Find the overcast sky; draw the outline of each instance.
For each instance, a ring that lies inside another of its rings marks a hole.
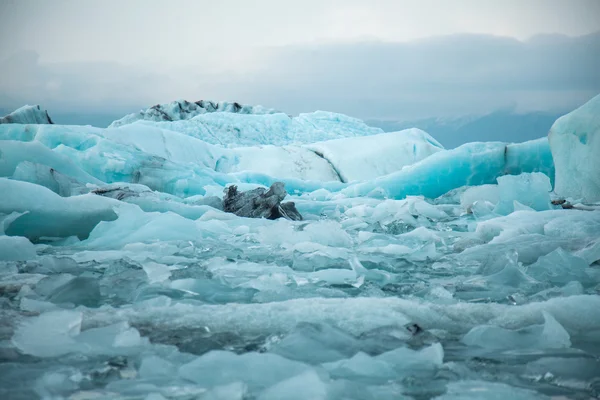
[[[221,0],[199,1],[107,0],[0,0],[0,107],[12,107],[25,103],[40,103],[47,109],[124,112],[177,98],[227,100],[262,104],[291,113],[321,109],[343,112],[366,118],[403,118],[481,113],[512,106],[518,111],[568,109],[600,93],[600,32],[600,0],[427,0],[413,1],[391,0],[301,0]]]

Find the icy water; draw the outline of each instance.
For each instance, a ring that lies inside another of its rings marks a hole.
[[[556,209],[539,212],[524,210],[500,217],[482,200],[467,210],[460,204],[461,190],[435,200],[412,197],[402,200],[348,198],[321,190],[293,198],[305,221],[247,219],[209,210],[196,221],[171,213],[122,212],[117,220],[98,224],[87,240],[71,239],[37,244],[23,261],[2,261],[0,272],[0,399],[60,398],[75,399],[416,399],[494,399],[593,398],[600,395],[600,212]]]

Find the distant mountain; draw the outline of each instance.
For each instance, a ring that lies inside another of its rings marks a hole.
[[[500,110],[483,116],[472,116],[449,119],[432,118],[417,120],[402,121],[384,120],[364,120],[368,125],[380,128],[388,132],[401,130],[414,127],[426,131],[447,148],[453,148],[469,142],[486,141],[521,142],[546,136],[555,120],[564,114],[556,113],[536,112],[521,114],[512,111]]]

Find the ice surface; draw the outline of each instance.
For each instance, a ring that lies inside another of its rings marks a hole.
[[[553,125],[548,136],[556,169],[556,179],[555,190],[557,194],[566,198],[582,199],[588,202],[600,202],[600,159],[598,155],[600,151],[600,94],[579,108],[560,118]]]
[[[117,201],[90,194],[65,198],[61,197],[44,187],[30,183],[0,178],[0,193],[4,193],[0,205],[0,213],[8,214],[14,212],[24,213],[11,223],[6,230],[7,235],[23,236],[35,240],[45,237],[67,237],[72,236],[87,237],[96,224],[103,220],[113,220],[117,218],[113,208],[124,206]]]
[[[0,398],[43,398],[230,399],[313,398],[318,399],[489,398],[598,397],[597,357],[600,352],[600,209],[575,203],[550,205],[553,164],[547,139],[518,144],[477,143],[446,151],[425,133],[415,130],[385,134],[350,117],[324,112],[298,115],[204,112],[188,102],[155,109],[178,121],[137,121],[108,129],[72,126],[0,124]],[[235,184],[241,192],[265,190],[281,181],[303,220],[245,218],[223,211],[223,190]]]

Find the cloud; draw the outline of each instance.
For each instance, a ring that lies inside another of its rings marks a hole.
[[[386,43],[375,41],[275,47],[237,53],[235,57],[223,57],[223,53],[205,53],[203,64],[182,68],[169,68],[148,64],[142,66],[124,65],[115,62],[61,63],[41,63],[35,52],[18,53],[0,63],[0,107],[15,107],[25,103],[39,103],[50,109],[93,111],[119,111],[128,112],[160,102],[167,102],[178,98],[228,100],[268,106],[292,113],[321,109],[341,112],[364,118],[415,118],[486,113],[499,108],[514,107],[519,111],[542,110],[570,110],[600,92],[600,33],[573,38],[559,35],[538,36],[526,41],[486,35],[459,34],[399,43]]]

